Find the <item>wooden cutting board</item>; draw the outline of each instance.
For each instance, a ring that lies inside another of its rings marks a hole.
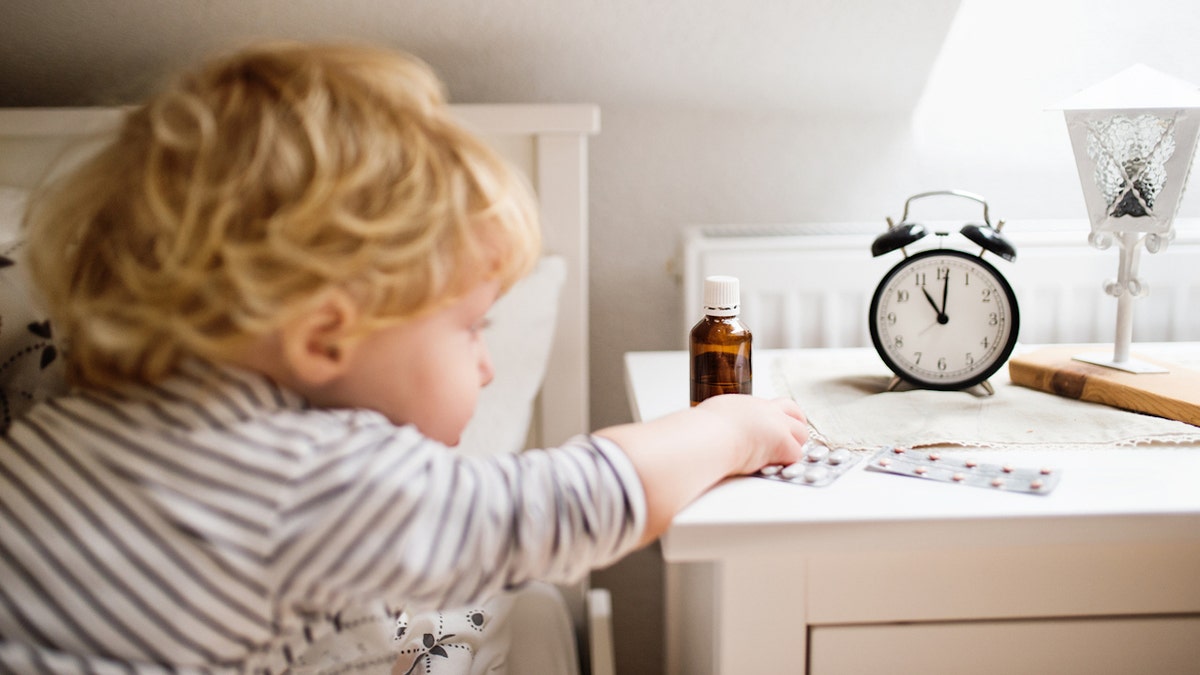
[[[1090,351],[1086,346],[1068,345],[1041,348],[1012,357],[1009,362],[1010,379],[1017,384],[1066,397],[1105,404],[1124,409],[1180,421],[1200,427],[1200,371],[1136,355],[1136,359],[1168,368],[1168,373],[1136,374],[1075,360],[1073,356]]]

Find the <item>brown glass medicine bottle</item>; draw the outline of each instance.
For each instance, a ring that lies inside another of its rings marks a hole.
[[[704,286],[704,316],[691,330],[689,339],[690,349],[690,399],[692,407],[709,397],[730,393],[752,394],[751,352],[752,333],[738,316],[740,308],[740,291],[738,278],[725,276],[707,277]]]

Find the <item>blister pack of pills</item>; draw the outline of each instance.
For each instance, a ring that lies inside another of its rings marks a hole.
[[[772,480],[815,487],[821,487],[831,484],[861,460],[863,456],[844,448],[833,449],[810,440],[805,446],[805,456],[801,461],[787,466],[775,465],[765,467],[755,476]]]
[[[867,464],[866,469],[996,490],[1012,491],[1036,494],[1048,494],[1058,485],[1061,471],[1047,467],[1036,468],[1020,467],[1009,464],[997,464],[981,462],[969,456],[958,456],[952,453],[885,447],[877,452]]]

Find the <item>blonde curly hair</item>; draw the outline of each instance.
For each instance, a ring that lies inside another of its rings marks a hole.
[[[221,362],[253,338],[265,335],[309,309],[326,289],[345,288],[373,322],[401,321],[452,299],[485,279],[499,279],[504,290],[531,269],[540,253],[540,231],[528,186],[494,151],[450,117],[441,83],[424,63],[393,51],[363,46],[279,44],[255,46],[205,64],[128,114],[115,140],[78,169],[53,184],[36,199],[27,216],[32,274],[67,345],[70,378],[79,385],[105,387],[129,381],[154,382],[171,373],[186,356]]]

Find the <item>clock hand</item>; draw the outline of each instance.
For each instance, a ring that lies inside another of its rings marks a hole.
[[[947,271],[944,281],[943,289],[941,310],[939,310],[938,321],[943,324],[948,323],[948,317],[945,311],[946,309],[948,290],[949,272]]]
[[[922,291],[927,300],[933,309],[937,312],[939,317],[942,315],[942,310],[938,308],[937,304],[933,298],[926,289],[922,286]]]

